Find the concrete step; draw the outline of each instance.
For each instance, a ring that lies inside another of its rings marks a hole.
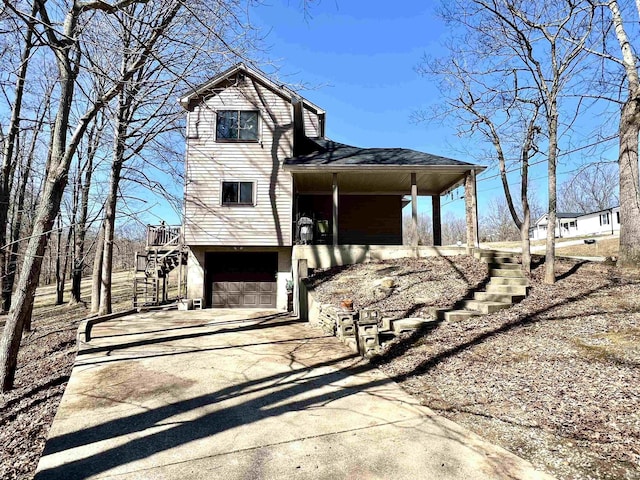
[[[465,309],[472,310],[484,314],[489,314],[504,309],[508,308],[512,305],[509,303],[490,301],[472,300],[468,300],[464,302]]]
[[[388,331],[392,331],[392,323],[393,319],[389,317],[383,317],[382,319],[381,326],[381,330]]]
[[[494,250],[476,249],[474,251],[474,257],[478,259],[485,257],[499,255],[505,253]]]
[[[445,321],[450,321],[452,322],[465,320],[471,317],[478,316],[480,312],[467,310],[451,310],[443,312],[443,317]]]
[[[481,257],[480,260],[486,263],[492,263],[507,264],[520,263],[518,259],[514,257],[510,256],[488,256],[484,257]]]
[[[507,303],[512,304],[517,303],[524,299],[526,295],[517,295],[505,293],[476,292],[475,291],[474,298],[475,300],[497,302]]]
[[[509,258],[515,260],[516,254],[514,253],[501,251],[483,250],[477,251],[477,249],[474,253],[474,257],[478,259],[499,258]]]
[[[493,268],[489,268],[489,277],[524,277],[523,272],[519,269],[515,269]]]
[[[496,285],[489,284],[485,289],[487,293],[510,294],[517,295],[527,295],[528,287],[524,285]]]
[[[529,280],[525,277],[493,277],[488,284],[491,285],[512,285],[529,286]]]
[[[493,263],[489,263],[489,268],[492,269],[515,270],[520,270],[522,266],[518,263],[499,263],[491,262]]]
[[[391,329],[394,333],[399,334],[405,332],[411,332],[430,325],[431,323],[434,327],[437,320],[414,317],[410,318],[406,318],[393,320],[389,323],[391,323]]]

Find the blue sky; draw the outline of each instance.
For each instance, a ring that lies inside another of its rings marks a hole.
[[[475,151],[468,140],[456,136],[455,124],[415,124],[410,117],[414,111],[439,103],[439,92],[429,79],[420,76],[415,69],[424,54],[436,56],[444,53],[441,46],[445,33],[445,26],[435,13],[436,2],[402,0],[402,8],[393,8],[388,1],[322,0],[310,6],[309,14],[305,16],[301,0],[266,0],[263,4],[251,10],[251,22],[267,34],[265,42],[269,49],[264,55],[277,66],[275,73],[266,66],[262,68],[268,73],[273,73],[280,81],[295,85],[303,84],[301,94],[327,111],[326,135],[337,141],[364,147],[398,147],[414,149],[474,163],[487,163],[482,158],[468,153]],[[480,217],[485,212],[491,199],[504,197],[494,164],[482,174],[478,184]],[[546,163],[531,168],[530,177],[536,198],[546,205]],[[463,216],[464,200],[448,197],[442,199],[443,215]],[[419,203],[420,211],[430,212],[430,198],[423,198]],[[513,177],[513,193],[517,196],[519,191],[518,178]],[[575,168],[560,164],[559,173]]]
[[[324,0],[309,7],[309,14],[306,19],[299,0],[272,0],[253,11],[252,19],[256,25],[270,32],[266,40],[270,48],[268,54],[280,66],[277,74],[282,81],[310,86],[301,94],[327,111],[327,136],[337,141],[364,147],[398,147],[414,149],[476,163],[482,163],[481,159],[468,155],[469,145],[468,140],[458,138],[453,125],[415,123],[411,118],[412,112],[439,102],[439,92],[429,79],[420,76],[414,69],[425,54],[437,56],[443,52],[441,45],[445,34],[445,25],[436,15],[435,6],[439,2],[403,1],[402,8],[391,8],[389,1],[368,1]],[[498,179],[485,179],[478,182],[480,215],[491,198],[504,196]],[[536,182],[539,199],[546,200],[546,175],[543,167],[533,169],[530,175]],[[447,197],[442,200],[444,214],[463,216],[464,202]],[[423,198],[419,203],[420,210],[430,211],[430,198]],[[491,178],[497,171],[492,168],[483,175]]]

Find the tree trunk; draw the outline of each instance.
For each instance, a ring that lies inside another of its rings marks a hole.
[[[14,197],[15,214],[12,219],[10,241],[11,245],[8,259],[6,283],[3,285],[4,289],[2,299],[2,311],[9,311],[11,305],[13,286],[14,286],[18,263],[18,255],[20,244],[20,237],[22,229],[24,214],[26,192],[37,143],[48,108],[48,106],[45,106],[34,130],[26,157],[26,163],[21,166],[22,170],[18,186],[18,190]]]
[[[6,250],[6,242],[8,214],[10,199],[10,186],[14,170],[14,160],[16,143],[19,137],[22,101],[32,46],[32,37],[35,23],[36,5],[35,0],[32,4],[31,16],[26,26],[24,48],[21,57],[21,63],[16,82],[15,94],[7,136],[3,140],[4,146],[0,184],[0,292],[2,296],[2,311],[9,311],[13,283],[8,281],[12,270],[10,255]]]
[[[545,266],[545,271],[544,282],[547,284],[554,284],[556,280],[555,275],[555,228],[557,215],[557,163],[558,121],[557,102],[553,94],[547,115],[549,130],[548,155],[548,219],[546,245]]]
[[[80,215],[76,227],[76,235],[73,267],[72,276],[71,303],[81,302],[81,286],[82,276],[85,264],[84,260],[89,198],[93,169],[93,163],[99,142],[102,130],[102,126],[98,126],[91,131],[87,156],[87,161],[84,167],[84,182],[82,179],[82,171],[78,176],[78,181],[81,182],[80,195]],[[101,119],[96,122],[101,124]]]
[[[112,310],[112,304],[111,285],[113,265],[113,245],[115,229],[115,221],[118,187],[122,165],[122,161],[115,160],[112,165],[109,194],[106,203],[104,225],[104,241],[102,265],[99,315],[103,315],[110,314]]]
[[[68,44],[55,50],[60,79],[58,109],[53,127],[51,161],[45,179],[43,191],[37,211],[32,234],[27,247],[16,291],[0,342],[0,380],[2,391],[7,391],[13,387],[19,347],[24,326],[30,318],[41,269],[43,256],[47,242],[47,234],[51,229],[58,213],[66,184],[70,161],[75,151],[67,152],[67,137],[68,123],[73,97],[78,64],[74,65],[71,59],[74,50]],[[68,38],[75,38],[77,21],[80,11],[75,9],[66,17],[64,30]]]
[[[626,33],[624,22],[617,1],[613,0],[608,2],[608,7],[612,15],[614,30],[620,46],[622,64],[625,69],[628,85],[629,96],[621,111],[619,132],[620,222],[619,256],[616,264],[621,267],[636,266],[640,263],[640,193],[638,161],[638,138],[640,127],[640,79],[638,74],[637,59],[633,46]]]
[[[8,316],[0,345],[0,371],[3,391],[9,390],[13,385],[17,360],[17,355],[24,326],[31,312],[47,240],[47,233],[51,230],[58,210],[65,185],[66,177],[48,179],[45,185],[31,238],[28,244],[16,291],[9,316]],[[62,94],[60,98],[66,98]]]
[[[110,179],[110,186],[105,204],[104,233],[104,244],[102,264],[101,285],[99,315],[104,315],[112,313],[112,296],[113,244],[115,229],[116,210],[118,189],[124,157],[128,127],[128,120],[131,104],[126,85],[118,95],[118,109],[115,128],[115,138]],[[125,52],[122,59],[121,71],[123,75],[127,68],[128,56]],[[129,37],[127,32],[122,40],[125,46],[129,46]]]
[[[639,143],[638,138],[640,131],[640,99],[632,98],[625,103],[622,110],[619,131],[619,167],[620,189],[620,245],[617,265],[621,267],[637,267],[640,263],[640,193],[638,159],[638,151]]]
[[[529,235],[530,221],[530,211],[528,205],[527,205],[524,212],[523,219],[520,230],[522,249],[522,269],[525,273],[529,274],[531,271],[531,258],[530,239]]]
[[[61,249],[62,255],[62,266],[60,270],[60,275],[58,279],[58,288],[57,292],[58,296],[57,299],[59,303],[56,305],[60,305],[64,303],[64,294],[66,279],[68,274],[69,266],[70,249],[71,243],[71,238],[73,231],[73,227],[74,226],[70,225],[67,231],[66,241],[64,245],[64,249]],[[75,217],[75,212],[73,212],[73,217]]]
[[[62,247],[62,235],[61,216],[59,213],[57,220],[57,226],[56,235],[57,243],[56,254],[55,267],[56,289],[56,305],[60,305],[63,303],[64,289],[64,272],[61,267]]]
[[[95,244],[96,248],[93,267],[92,282],[91,306],[90,313],[98,313],[100,304],[101,288],[101,277],[104,246],[104,222],[102,222],[99,231],[98,237]]]

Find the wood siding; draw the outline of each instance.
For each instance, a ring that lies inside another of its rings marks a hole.
[[[320,136],[320,124],[319,120],[318,115],[305,108],[303,111],[303,117],[305,136],[312,138],[316,138]]]
[[[292,155],[293,130],[292,125],[292,107],[290,102],[248,77],[241,85],[231,85],[211,96],[188,113],[184,219],[186,245],[285,246],[292,244],[292,179],[290,174],[282,170],[282,160]],[[258,110],[260,118],[258,142],[216,142],[216,110]],[[221,206],[221,189],[222,181],[242,181],[254,182],[254,206]]]

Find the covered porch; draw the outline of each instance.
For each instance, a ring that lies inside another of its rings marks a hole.
[[[409,203],[411,207],[411,229],[418,230],[418,197],[430,196],[432,211],[433,247],[442,246],[441,196],[462,185],[465,190],[466,240],[467,252],[478,246],[478,227],[476,177],[485,167],[412,150],[391,148],[358,148],[326,140],[314,140],[317,149],[311,153],[285,160],[284,169],[291,172],[294,186],[293,219],[294,238],[297,244],[322,244],[335,246],[354,245],[403,245],[403,226],[402,209]],[[414,248],[418,246],[418,235],[412,235]]]

